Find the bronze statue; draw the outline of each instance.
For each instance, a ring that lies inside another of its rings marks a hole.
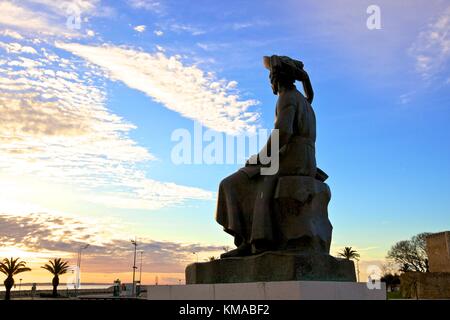
[[[285,281],[339,281],[356,282],[355,266],[351,260],[335,258],[329,254],[332,232],[332,226],[328,218],[328,204],[332,195],[328,186],[324,181],[329,177],[316,166],[315,150],[316,132],[316,119],[311,104],[313,100],[313,91],[308,74],[304,71],[302,62],[283,56],[264,57],[264,65],[270,72],[270,80],[274,94],[278,96],[275,115],[275,128],[265,145],[257,155],[251,157],[243,168],[223,180],[219,187],[216,219],[226,232],[232,235],[237,248],[221,255],[221,259],[189,264],[185,271],[187,284],[235,283]],[[297,79],[303,83],[304,95],[298,91],[294,84]],[[277,170],[266,170],[273,167]]]
[[[331,240],[331,225],[328,220],[327,207],[331,194],[327,185],[323,183],[327,177],[325,173],[316,167],[315,149],[316,133],[316,118],[311,104],[313,100],[313,91],[308,74],[303,68],[303,63],[285,56],[263,57],[264,66],[270,71],[270,81],[274,95],[278,95],[275,114],[275,129],[278,129],[279,145],[278,150],[271,150],[272,134],[264,148],[254,158],[247,161],[246,166],[226,178],[220,183],[216,215],[217,222],[222,225],[225,231],[233,236],[236,249],[223,254],[222,258],[251,255],[270,250],[297,249],[318,251],[328,253]],[[278,152],[279,164],[277,173],[270,175],[261,175],[261,169],[265,166],[259,160],[264,156],[272,157],[274,152]],[[295,86],[295,80],[302,81],[305,97]]]

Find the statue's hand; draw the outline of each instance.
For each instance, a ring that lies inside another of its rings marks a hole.
[[[258,155],[256,154],[254,155],[253,155],[246,161],[245,166],[248,167],[246,166],[258,165],[259,163],[258,159]]]

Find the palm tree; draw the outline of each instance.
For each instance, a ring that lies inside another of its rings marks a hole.
[[[49,264],[45,264],[45,265],[40,268],[42,268],[48,271],[54,275],[53,280],[52,278],[53,291],[52,293],[53,297],[57,297],[57,288],[59,284],[59,275],[66,274],[69,268],[68,263],[67,261],[62,261],[61,258],[58,258],[53,260],[49,260]]]
[[[5,295],[5,300],[10,300],[10,295],[11,289],[14,284],[14,280],[13,276],[26,271],[31,271],[31,269],[26,266],[26,262],[22,261],[19,261],[20,257],[15,259],[11,257],[10,259],[5,258],[0,264],[0,272],[6,275],[8,277],[4,281],[4,285],[6,290]]]
[[[357,254],[357,251],[352,249],[352,247],[345,247],[342,251],[338,253],[338,255],[348,260],[355,259],[359,258],[360,256],[358,252]]]

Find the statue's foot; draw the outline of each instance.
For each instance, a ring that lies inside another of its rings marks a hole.
[[[235,249],[222,254],[221,253],[221,258],[229,258],[233,257],[246,256],[251,254],[251,245],[246,243],[243,243],[245,244],[241,244],[238,248]]]
[[[272,243],[264,241],[257,241],[253,243],[251,247],[251,252],[254,256],[255,255],[268,251],[274,250],[274,247]]]

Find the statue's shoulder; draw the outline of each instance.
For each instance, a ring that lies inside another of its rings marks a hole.
[[[279,96],[277,103],[278,107],[283,108],[283,107],[292,106],[298,106],[300,102],[305,101],[306,101],[305,97],[295,88],[296,89],[290,90]]]
[[[297,106],[302,109],[308,109],[312,108],[311,104],[308,101],[308,100],[302,92],[298,90],[295,90],[296,96],[296,98],[295,96]]]
[[[297,89],[295,89],[295,91],[296,99],[299,101],[308,103],[307,102],[307,100],[305,96],[302,92]]]

